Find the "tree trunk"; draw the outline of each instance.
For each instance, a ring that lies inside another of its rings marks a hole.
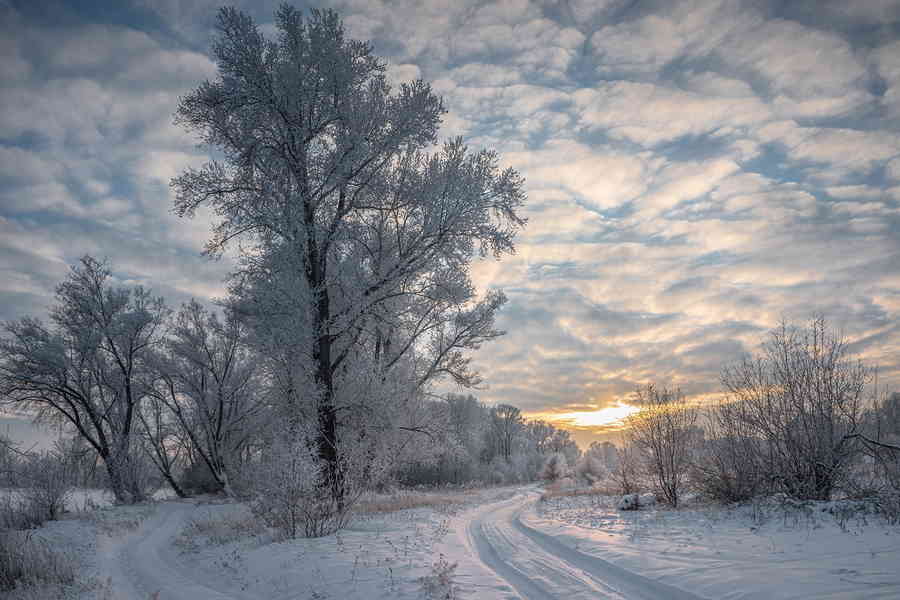
[[[325,465],[322,484],[330,489],[332,499],[336,502],[339,511],[343,509],[344,497],[344,479],[337,448],[337,423],[334,402],[334,392],[331,351],[332,341],[328,331],[328,323],[330,319],[329,295],[323,284],[319,292],[316,315],[319,335],[314,356],[317,364],[316,382],[319,388],[319,400],[317,413],[319,430],[317,443],[319,455]]]
[[[133,500],[128,490],[123,474],[123,470],[116,460],[110,456],[108,451],[101,455],[105,464],[109,478],[109,483],[117,503],[126,504],[132,504]]]

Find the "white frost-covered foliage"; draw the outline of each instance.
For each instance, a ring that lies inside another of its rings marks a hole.
[[[154,348],[160,343],[168,311],[161,298],[155,298],[144,287],[115,287],[108,265],[86,255],[57,288],[48,326],[38,319],[28,317],[5,324],[5,333],[0,340],[0,396],[17,407],[32,411],[39,418],[61,423],[77,432],[104,462],[112,489],[118,501],[131,502],[143,499],[145,495],[141,479],[139,446],[135,441],[138,411],[146,393],[149,376],[148,361]]]
[[[556,452],[547,457],[541,470],[540,475],[541,479],[551,482],[557,481],[570,476],[570,469],[565,456],[561,452]]]
[[[579,451],[569,434],[543,421],[525,421],[518,408],[508,405],[486,406],[472,396],[449,394],[444,402],[427,403],[423,408],[434,415],[435,429],[442,432],[436,444],[427,452],[427,460],[415,458],[400,463],[395,469],[395,475],[402,483],[415,484],[465,483],[469,482],[510,483],[534,481],[538,479],[548,456],[559,453],[569,466],[578,459]]]
[[[314,10],[307,16],[285,4],[275,14],[276,37],[268,39],[249,16],[231,8],[220,10],[213,52],[219,75],[181,98],[176,120],[222,154],[223,160],[188,170],[173,180],[176,213],[189,217],[200,207],[210,207],[220,217],[207,250],[218,255],[233,241],[241,240],[241,265],[231,282],[231,305],[245,318],[255,344],[267,361],[277,418],[312,425],[313,446],[320,462],[319,489],[329,488],[337,506],[345,506],[344,496],[354,485],[346,465],[356,464],[362,476],[371,482],[384,455],[402,456],[412,442],[436,436],[425,401],[434,383],[443,378],[468,387],[481,381],[467,354],[502,333],[494,328],[494,316],[507,299],[497,290],[478,298],[468,267],[476,255],[513,253],[515,234],[526,222],[516,214],[524,202],[523,181],[514,170],[500,168],[494,151],[469,151],[458,138],[435,148],[444,107],[427,82],[417,80],[390,88],[385,65],[366,43],[348,38],[336,12]]]
[[[263,392],[259,357],[248,344],[246,328],[234,310],[226,310],[222,319],[192,299],[173,317],[171,329],[163,351],[158,354],[155,363],[156,384],[150,390],[150,401],[140,416],[145,435],[153,441],[151,456],[176,490],[178,486],[167,469],[172,446],[178,445],[189,448],[190,472],[208,473],[213,488],[230,492],[230,477],[239,467],[244,452],[253,443],[264,416],[266,396]],[[157,418],[155,408],[164,413]]]
[[[318,537],[332,533],[342,527],[348,514],[337,506],[329,488],[321,486],[322,463],[316,452],[314,442],[310,435],[295,435],[280,435],[267,447],[258,463],[246,465],[247,472],[245,481],[251,496],[251,507],[255,515],[288,539],[300,536]]]
[[[609,442],[592,442],[589,447],[576,462],[573,470],[576,478],[585,483],[592,485],[611,478],[619,463],[619,453],[616,446]]]

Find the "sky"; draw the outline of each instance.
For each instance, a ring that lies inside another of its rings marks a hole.
[[[395,82],[421,77],[431,82],[448,106],[442,136],[462,135],[473,148],[494,148],[527,179],[529,225],[518,238],[516,256],[476,262],[472,271],[479,288],[502,287],[510,298],[498,322],[508,333],[476,354],[487,385],[475,393],[486,402],[509,402],[534,415],[617,408],[642,383],[675,386],[700,399],[718,393],[720,367],[756,350],[767,332],[782,319],[800,323],[820,313],[849,340],[851,350],[879,369],[879,383],[891,390],[900,386],[900,0],[767,2],[593,0],[480,2],[403,0],[395,2],[341,1],[295,5],[336,7],[353,37],[371,40]],[[205,212],[190,221],[173,216],[169,178],[208,158],[194,139],[171,123],[178,97],[216,73],[208,54],[218,2],[204,0],[0,1],[0,320],[43,314],[67,268],[85,253],[109,258],[119,281],[149,285],[175,306],[191,297],[207,299],[223,294],[229,260],[213,262],[200,255],[212,218]],[[236,3],[269,32],[276,3],[248,0]],[[577,432],[582,442],[597,434],[592,425]]]

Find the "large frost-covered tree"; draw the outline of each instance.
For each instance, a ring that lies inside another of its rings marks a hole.
[[[395,90],[387,83],[385,63],[373,55],[369,43],[349,39],[336,12],[312,11],[308,17],[286,5],[275,14],[276,37],[267,39],[249,16],[230,8],[220,10],[214,52],[219,75],[181,99],[177,119],[223,157],[173,179],[177,213],[187,217],[206,204],[220,217],[207,250],[218,255],[235,239],[241,240],[241,267],[232,284],[235,306],[253,323],[259,343],[268,349],[282,372],[273,375],[290,407],[288,418],[315,422],[317,454],[323,463],[323,482],[337,499],[344,495],[339,434],[342,424],[362,421],[369,404],[359,380],[371,382],[384,398],[421,393],[442,376],[467,386],[480,381],[465,352],[500,334],[493,326],[494,314],[506,299],[497,291],[479,299],[469,276],[469,264],[477,254],[498,256],[513,252],[515,234],[525,221],[516,213],[524,201],[523,182],[515,170],[500,170],[494,151],[473,152],[456,139],[435,147],[444,105],[423,80],[404,83]]]

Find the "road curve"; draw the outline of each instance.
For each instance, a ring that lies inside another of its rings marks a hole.
[[[700,596],[626,570],[604,560],[578,551],[564,544],[555,538],[528,525],[521,518],[523,511],[530,509],[535,501],[534,493],[524,497],[519,495],[509,500],[487,506],[475,512],[467,527],[469,545],[483,564],[511,585],[524,600],[703,600]]]
[[[196,580],[197,573],[189,573],[180,567],[178,551],[171,544],[186,524],[188,515],[197,509],[193,502],[167,501],[158,504],[154,515],[144,521],[136,531],[119,538],[106,539],[99,545],[98,552],[101,575],[108,583],[112,597],[118,600],[245,600],[245,596],[239,592],[217,589],[212,582],[204,582]]]

